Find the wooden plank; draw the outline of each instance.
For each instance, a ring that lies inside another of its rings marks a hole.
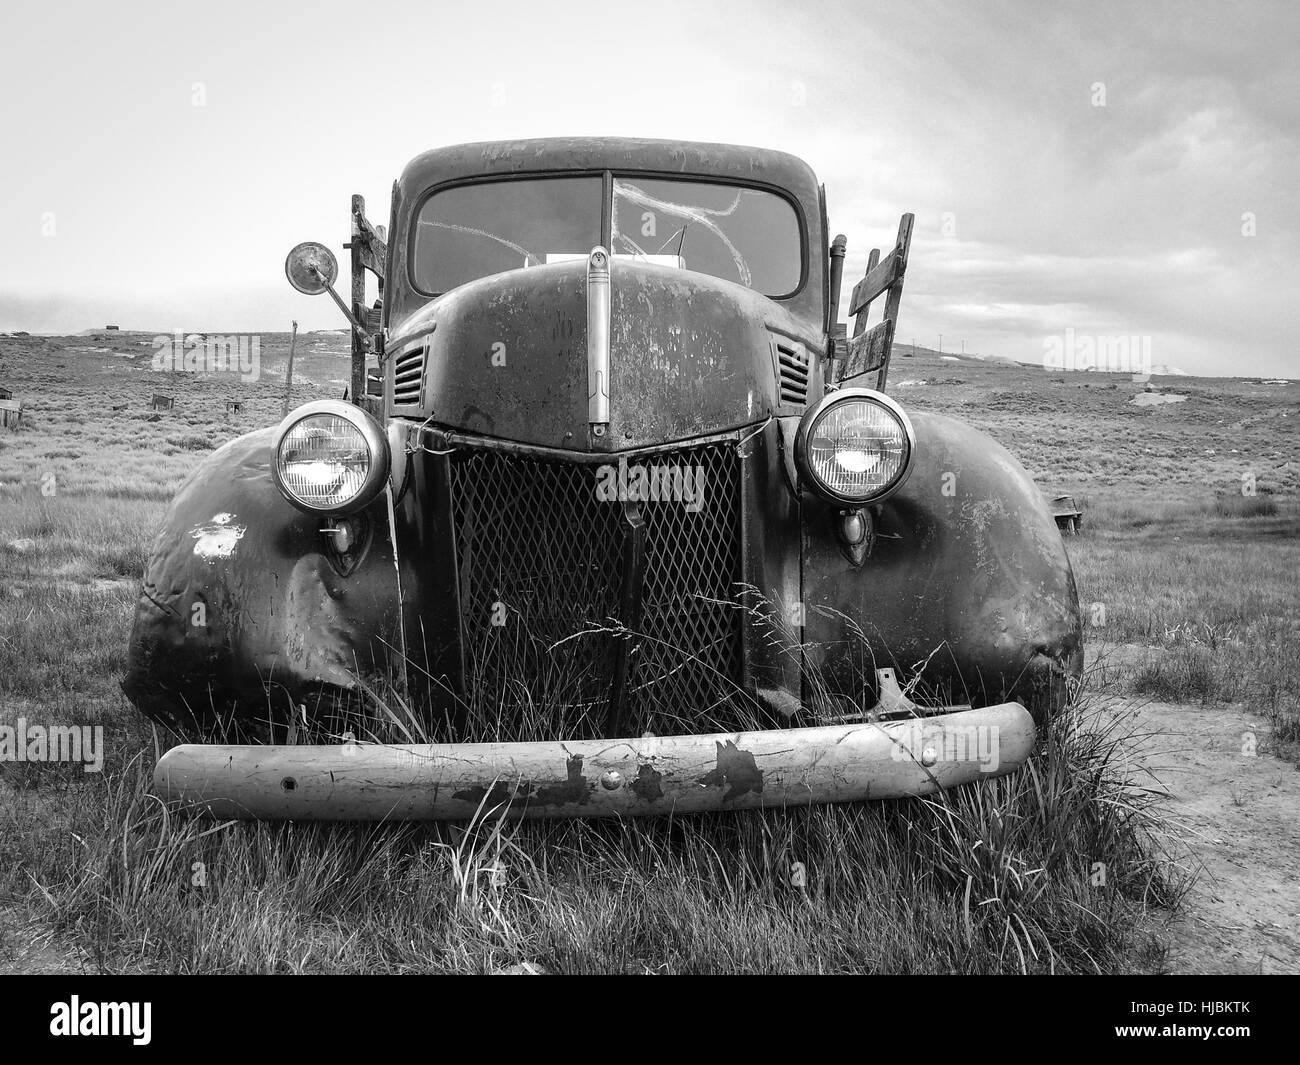
[[[836,371],[838,376],[834,377],[837,382],[843,380],[850,372],[851,359],[846,342],[840,346],[844,355],[843,361],[837,364]],[[854,317],[853,337],[859,337],[865,332],[868,318],[868,309],[864,308]],[[867,267],[868,275],[877,265],[880,258],[880,252],[879,248],[873,248],[869,255]]]
[[[359,220],[358,237],[361,243],[361,258],[363,266],[371,271],[382,281],[385,275],[386,256],[387,252],[386,242],[382,239],[372,224],[362,215]]]
[[[865,331],[869,313],[869,307],[864,307],[853,313],[855,317],[853,335],[857,336]],[[880,258],[880,252],[879,248],[873,248],[869,256],[867,269],[869,275],[876,267]]]
[[[17,412],[21,412],[23,408],[23,404],[21,400],[4,399],[0,399],[0,410],[12,411]]]
[[[908,213],[901,216],[894,254],[898,262],[896,279],[889,292],[883,317],[897,323],[915,215]],[[886,346],[884,358],[878,373],[877,390],[884,391],[886,384],[892,348],[892,332],[890,341]]]
[[[893,320],[886,318],[864,333],[853,337],[848,342],[848,350],[843,377],[846,378],[863,374],[879,368],[882,364],[893,338],[894,326]]]
[[[918,795],[1011,772],[1022,765],[1035,744],[1035,727],[1027,710],[1016,702],[921,719],[728,734],[584,740],[423,745],[271,746],[183,745],[168,751],[155,767],[154,788],[164,799],[212,817],[311,820],[462,820],[495,808],[512,817],[618,817],[805,805]]]
[[[850,303],[850,314],[858,315],[868,310],[870,303],[892,286],[896,288],[905,275],[914,216],[906,213],[900,220],[900,225],[895,247],[885,259],[878,261],[879,251],[874,249],[868,263],[867,272],[854,288]]]
[[[901,275],[900,266],[901,261],[895,250],[868,271],[855,287],[851,296],[849,313],[854,316],[860,313]]]

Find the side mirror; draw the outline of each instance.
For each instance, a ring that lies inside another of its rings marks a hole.
[[[309,295],[319,295],[330,289],[338,277],[338,263],[332,252],[325,245],[315,242],[305,242],[297,245],[288,254],[285,264],[286,275],[291,285],[299,292]]]
[[[334,255],[325,245],[315,242],[304,242],[295,246],[286,257],[285,272],[290,283],[297,291],[309,295],[328,293],[346,317],[366,347],[370,345],[369,333],[335,291],[333,285],[338,276],[338,263]]]

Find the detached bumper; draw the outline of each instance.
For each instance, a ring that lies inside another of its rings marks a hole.
[[[504,808],[513,817],[638,816],[831,803],[920,795],[1017,770],[1034,747],[1035,728],[1028,710],[1015,702],[938,716],[890,722],[716,735],[653,737],[634,739],[426,745],[272,746],[182,745],[167,752],[155,767],[154,786],[162,798],[215,818],[369,821],[469,819],[480,809]]]

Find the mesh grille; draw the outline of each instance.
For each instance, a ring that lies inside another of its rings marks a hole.
[[[624,512],[619,503],[598,498],[598,466],[470,448],[451,456],[451,483],[466,669],[469,739],[598,736],[604,732],[618,646],[626,639],[629,652],[628,695],[622,713],[622,733],[710,731],[728,698],[737,694],[742,672],[739,613],[729,601],[741,576],[739,464],[733,443],[688,448],[635,458],[631,465],[694,471],[702,496],[644,501],[646,565],[639,624],[630,640],[619,615],[624,576]]]
[[[656,734],[712,730],[726,719],[725,706],[739,686],[742,667],[738,611],[731,602],[735,583],[741,580],[740,559],[739,462],[734,447],[712,446],[679,452],[684,463],[704,470],[705,493],[698,511],[673,502],[651,503],[645,507],[647,560],[639,631],[645,635],[633,652],[629,705],[625,719]]]

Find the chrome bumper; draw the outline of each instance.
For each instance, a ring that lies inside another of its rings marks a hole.
[[[1016,771],[1034,748],[1035,728],[1028,710],[1014,702],[922,718],[746,733],[593,740],[427,745],[267,746],[183,745],[166,752],[154,771],[158,795],[189,810],[216,818],[361,821],[469,819],[481,810],[499,809],[518,817],[622,817],[809,805],[920,795]]]

